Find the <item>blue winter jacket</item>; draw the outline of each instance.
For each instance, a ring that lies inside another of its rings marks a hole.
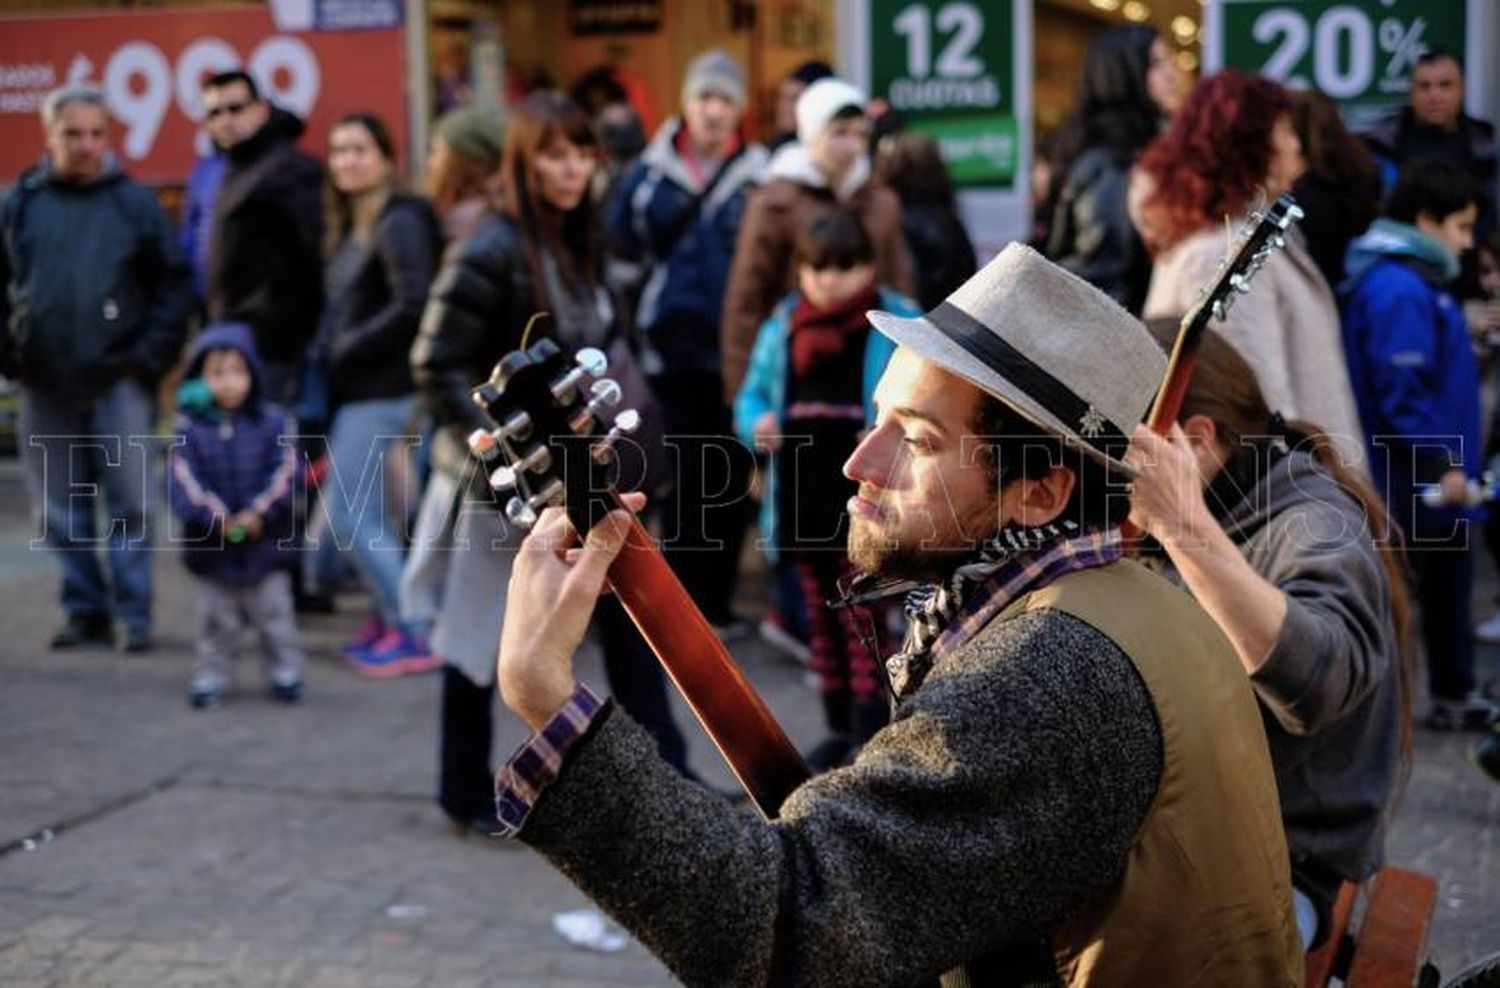
[[[704,185],[695,181],[674,144],[683,122],[675,117],[662,126],[639,159],[619,183],[606,209],[606,228],[612,249],[622,258],[645,267],[645,280],[637,306],[635,323],[668,372],[716,372],[720,369],[719,332],[723,301],[747,193],[765,167],[768,155],[759,144],[747,144],[721,167],[727,170],[694,218],[689,214]]]
[[[184,386],[167,469],[168,506],[182,522],[185,565],[194,573],[218,583],[240,586],[257,584],[280,565],[279,543],[289,536],[298,465],[294,426],[280,408],[260,395],[261,366],[249,326],[228,322],[206,328],[196,339]],[[231,414],[214,405],[200,377],[207,351],[226,348],[241,351],[251,369],[253,385],[245,404]],[[223,530],[225,518],[248,508],[259,514],[265,522],[264,533],[258,538],[232,543]]]
[[[1348,277],[1341,289],[1344,342],[1351,382],[1369,447],[1372,474],[1398,524],[1413,538],[1442,537],[1453,532],[1457,519],[1479,517],[1479,512],[1452,508],[1433,509],[1422,505],[1415,487],[1435,483],[1451,466],[1461,466],[1471,478],[1480,475],[1482,459],[1478,368],[1460,305],[1444,287],[1457,275],[1458,263],[1442,245],[1410,225],[1381,218],[1351,244],[1346,258]]]
[[[212,238],[215,200],[222,184],[227,164],[227,156],[222,152],[217,151],[197,160],[188,178],[183,199],[180,228],[180,242],[182,254],[192,267],[196,292],[199,299],[206,299],[206,277],[209,249]]]
[[[789,342],[790,317],[800,295],[793,293],[781,301],[760,328],[751,354],[748,372],[734,403],[734,426],[739,439],[754,449],[754,423],[767,411],[775,411],[780,422],[786,407],[790,371]],[[876,411],[873,400],[874,391],[896,346],[892,340],[871,328],[867,338],[863,371],[862,393],[867,423],[873,423]],[[767,557],[773,564],[777,560],[778,531],[777,506],[779,502],[776,460],[773,456],[765,470],[758,524]],[[914,301],[893,290],[883,287],[879,289],[879,305],[882,310],[904,318],[923,314]]]

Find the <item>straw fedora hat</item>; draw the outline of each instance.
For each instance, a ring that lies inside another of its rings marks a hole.
[[[897,343],[967,381],[998,400],[1041,429],[1058,436],[1116,472],[1132,477],[1134,472],[1119,458],[1135,426],[1141,422],[1164,375],[1167,359],[1149,331],[1108,295],[1046,259],[1029,247],[1013,242],[933,310],[921,317],[905,318],[876,310],[867,314],[874,327]]]

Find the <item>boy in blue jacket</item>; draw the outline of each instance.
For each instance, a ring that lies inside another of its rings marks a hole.
[[[840,595],[839,581],[854,574],[847,560],[847,503],[858,487],[843,476],[843,466],[874,416],[873,389],[896,346],[871,328],[865,314],[875,308],[909,317],[922,314],[912,301],[875,281],[875,248],[862,224],[850,212],[836,211],[812,221],[799,238],[796,250],[799,290],[782,301],[759,330],[746,378],[735,403],[735,428],[742,440],[772,453],[763,490],[760,525],[763,544],[773,565],[792,568],[801,586],[810,632],[811,666],[818,675],[830,736],[808,755],[809,766],[822,770],[843,763],[889,719],[889,699],[880,651],[884,614],[877,612],[873,627],[852,608],[828,609],[826,602]]]
[[[1474,654],[1470,631],[1473,562],[1469,550],[1470,524],[1482,515],[1468,503],[1468,487],[1481,471],[1479,374],[1461,306],[1447,289],[1459,273],[1459,256],[1471,247],[1480,191],[1467,172],[1445,162],[1425,158],[1406,166],[1393,189],[1382,218],[1350,246],[1347,261],[1348,279],[1342,288],[1344,341],[1351,381],[1370,448],[1371,471],[1392,516],[1406,531],[1419,604],[1432,705],[1425,724],[1436,730],[1481,729],[1494,717],[1494,707],[1474,690]],[[1436,485],[1441,504],[1425,504],[1418,488]]]
[[[295,430],[283,411],[260,393],[260,365],[250,327],[234,322],[207,327],[197,339],[179,398],[179,414],[168,466],[168,502],[182,523],[185,566],[197,577],[197,661],[189,701],[196,710],[219,706],[232,677],[235,653],[246,625],[257,631],[266,649],[271,696],[278,701],[295,704],[301,697],[305,658],[297,638],[289,573],[279,558],[278,540],[289,535],[297,466]]]

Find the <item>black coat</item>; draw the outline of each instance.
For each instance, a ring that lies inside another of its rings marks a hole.
[[[924,312],[933,309],[976,271],[976,257],[968,232],[952,208],[938,203],[902,203],[901,225],[905,242],[914,262],[919,302]]]
[[[211,320],[244,322],[252,327],[262,359],[284,364],[299,359],[316,332],[323,304],[321,241],[322,223],[322,168],[316,160],[296,150],[294,142],[304,127],[298,118],[273,107],[271,120],[255,135],[229,150],[224,182],[217,197],[206,279],[207,306]]]
[[[400,193],[391,199],[376,223],[353,278],[339,298],[329,298],[329,319],[319,333],[330,371],[330,397],[335,404],[410,394],[414,389],[409,356],[437,266],[442,240],[435,214],[424,199]]]
[[[1128,158],[1104,147],[1087,150],[1070,166],[1057,199],[1044,253],[1046,257],[1107,293],[1134,314],[1141,312],[1150,282],[1150,264],[1145,248],[1130,218],[1127,206],[1128,179],[1131,163]]]
[[[56,182],[45,163],[27,171],[12,188],[0,212],[0,371],[35,389],[87,399],[101,394],[128,373],[150,386],[178,360],[192,298],[190,269],[180,253],[168,218],[148,190],[129,179],[112,159],[103,175],[87,183]]]
[[[1345,256],[1350,242],[1366,230],[1377,212],[1372,189],[1369,201],[1360,202],[1360,189],[1338,187],[1328,180],[1309,172],[1297,181],[1291,190],[1294,198],[1306,215],[1299,226],[1306,240],[1309,253],[1331,288],[1336,291],[1345,279]]]
[[[446,259],[434,282],[410,356],[412,373],[417,387],[438,428],[432,447],[433,466],[453,477],[462,479],[467,466],[466,437],[474,429],[490,425],[470,397],[471,389],[488,378],[496,362],[519,345],[527,322],[535,309],[537,294],[532,270],[527,263],[521,234],[513,221],[500,215],[489,216]]]

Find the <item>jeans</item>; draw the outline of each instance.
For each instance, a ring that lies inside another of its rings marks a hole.
[[[55,552],[62,568],[62,603],[69,620],[102,621],[117,615],[132,633],[149,634],[151,626],[151,551],[147,492],[154,489],[152,456],[154,413],[154,396],[133,379],[124,378],[98,399],[80,401],[29,389],[22,390],[19,426],[28,487],[45,544]],[[102,537],[98,534],[97,515],[102,505],[109,527]],[[109,569],[108,584],[96,550],[103,546]]]
[[[329,438],[330,470],[321,487],[321,501],[326,507],[330,533],[341,550],[351,550],[356,567],[375,599],[376,608],[388,625],[401,626],[400,587],[405,550],[400,534],[411,506],[396,502],[388,483],[388,456],[399,454],[392,441],[406,436],[417,403],[415,394],[397,398],[364,400],[340,406],[334,415]]]

